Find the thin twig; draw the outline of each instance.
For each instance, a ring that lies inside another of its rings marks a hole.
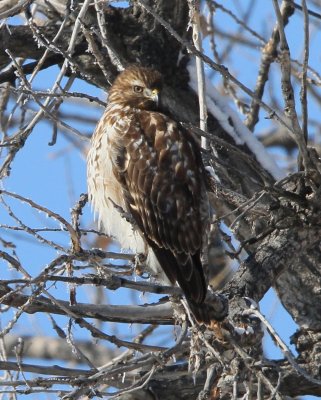
[[[291,70],[290,53],[284,29],[284,25],[278,2],[278,0],[273,0],[273,4],[277,18],[278,30],[280,38],[280,58],[282,77],[281,84],[282,82],[282,92],[285,105],[285,114],[289,119],[292,129],[290,130],[293,134],[293,136],[298,146],[300,155],[303,163],[304,169],[307,171],[311,169],[314,169],[308,153],[307,147],[302,130],[299,123],[295,105],[295,97],[293,87],[291,81]]]
[[[65,220],[62,216],[50,210],[45,207],[39,205],[33,201],[20,195],[4,190],[0,190],[0,195],[6,195],[13,198],[20,200],[20,201],[28,204],[35,209],[36,209],[46,214],[50,217],[54,219],[65,226],[69,233],[71,238],[72,243],[74,247],[73,248],[75,252],[80,252],[81,248],[79,241],[79,239],[77,233],[70,223]]]
[[[20,88],[18,89],[14,87],[9,86],[10,91],[14,92],[15,93],[21,93],[29,95],[33,94],[34,95],[41,98],[43,97],[64,98],[78,98],[87,100],[91,103],[93,102],[98,104],[99,106],[106,107],[106,102],[105,102],[101,100],[97,97],[89,95],[90,94],[75,92],[69,92],[63,91],[60,93],[48,93],[47,91],[33,90],[26,88]]]
[[[5,19],[13,16],[19,13],[30,4],[33,0],[19,0],[18,3],[13,6],[7,10],[0,13],[0,19]]]
[[[316,12],[309,9],[307,9],[308,14],[318,19],[321,19],[321,14]],[[301,11],[304,11],[304,7],[302,4],[302,6],[294,2],[293,4],[295,8]]]
[[[244,315],[254,315],[259,318],[266,328],[282,352],[283,354],[295,371],[301,375],[308,381],[321,387],[321,380],[313,378],[312,376],[307,373],[304,369],[300,367],[296,361],[294,356],[288,346],[284,342],[269,322],[258,309],[252,308],[244,311]]]
[[[308,11],[306,3],[306,0],[302,0],[302,7],[304,19],[304,52],[302,73],[301,82],[301,86],[300,97],[302,109],[302,121],[303,119],[302,126],[303,134],[306,144],[308,140],[308,115],[307,92],[307,73],[309,57],[309,18]]]
[[[30,91],[31,95],[36,103],[38,104],[40,108],[49,119],[53,120],[56,124],[65,128],[72,133],[82,140],[88,141],[88,137],[87,137],[82,134],[76,129],[57,118],[51,110],[48,105],[47,107],[41,103],[33,93],[32,89],[21,68],[14,57],[9,50],[6,50],[7,55],[8,54],[15,66],[18,74],[26,88]],[[68,82],[66,86],[71,87],[75,79],[75,75],[68,78]],[[62,99],[54,99],[51,105],[51,108],[54,108],[58,103],[62,103]]]
[[[116,51],[109,38],[106,28],[106,23],[104,9],[102,8],[106,5],[104,3],[98,0],[94,0],[95,8],[97,14],[97,18],[98,24],[100,30],[102,42],[106,49],[108,53],[110,60],[115,67],[120,71],[124,70],[125,66],[125,61],[121,59],[121,57]]]
[[[56,243],[51,240],[49,240],[40,235],[35,231],[31,228],[25,224],[24,224],[22,220],[16,216],[12,209],[3,198],[3,196],[1,196],[1,191],[0,194],[0,201],[6,209],[8,213],[8,215],[12,218],[18,223],[20,228],[25,232],[31,235],[38,241],[43,244],[45,244],[57,250],[58,251],[65,252],[65,250],[63,247]]]
[[[77,285],[89,285],[102,286],[111,290],[116,290],[122,287],[143,292],[144,293],[167,294],[178,296],[182,294],[180,287],[168,286],[163,286],[141,281],[134,281],[113,275],[112,275],[107,278],[101,278],[97,276],[85,276],[81,277],[53,275],[48,275],[44,278],[46,281],[71,283]],[[25,284],[27,287],[45,277],[42,276],[35,279],[28,280],[24,279],[20,279],[0,280],[4,284]]]
[[[196,49],[195,47],[186,40],[185,40],[173,29],[169,23],[168,23],[159,15],[143,0],[137,0],[141,6],[153,16],[178,42],[192,54],[201,58],[205,64],[209,65],[212,69],[218,72],[225,78],[230,80],[238,86],[243,91],[248,95],[254,99],[260,106],[268,112],[270,118],[274,118],[291,133],[294,135],[292,126],[287,123],[279,114],[268,105],[259,98],[258,98],[254,92],[247,87],[231,74],[228,70],[224,65],[219,65],[204,54]]]
[[[196,55],[196,67],[197,73],[198,93],[199,106],[200,124],[200,129],[207,132],[207,117],[206,94],[204,68],[202,59]],[[188,2],[190,10],[190,17],[192,25],[194,46],[198,51],[202,52],[202,45],[200,25],[200,5],[199,0],[189,0]],[[203,149],[208,149],[208,145],[206,137],[201,137],[201,145]]]
[[[280,37],[278,29],[278,25],[276,25],[273,30],[270,40],[266,44],[264,41],[264,46],[262,50],[262,55],[258,75],[254,92],[256,96],[262,99],[264,92],[265,86],[269,78],[269,73],[271,65],[277,57],[277,47],[280,40]],[[253,97],[251,102],[250,109],[247,116],[245,123],[252,132],[255,126],[258,121],[260,106]],[[283,2],[281,8],[281,14],[284,26],[286,26],[289,21],[289,17],[293,14],[293,8],[290,2]]]
[[[108,83],[111,84],[110,78],[110,74],[107,71],[105,65],[104,58],[97,45],[93,36],[93,32],[87,28],[83,21],[81,21],[82,27],[82,31],[85,37],[88,44],[88,48],[89,50],[93,55],[105,78]]]
[[[246,31],[250,33],[253,36],[258,39],[261,44],[265,44],[265,42],[264,38],[255,31],[249,27],[249,25],[245,23],[235,14],[230,10],[225,7],[221,4],[214,0],[210,1],[215,7],[216,8],[220,9],[225,13],[229,15],[232,19]]]

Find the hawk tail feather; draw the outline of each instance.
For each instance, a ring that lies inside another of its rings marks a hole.
[[[188,258],[185,264],[180,263],[172,252],[163,248],[157,248],[153,247],[153,250],[157,259],[168,278],[173,284],[177,281],[184,293],[192,311],[196,319],[200,322],[208,323],[210,314],[206,315],[206,311],[207,307],[204,308],[204,302],[207,291],[207,287],[203,271],[199,252]],[[184,275],[184,270],[189,272]]]

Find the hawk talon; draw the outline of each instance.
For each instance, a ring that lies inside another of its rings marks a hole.
[[[145,269],[147,257],[144,253],[136,253],[134,259],[134,268],[135,274],[142,278],[143,279],[149,279],[150,277],[149,273],[146,272]]]
[[[146,261],[147,261],[147,257],[146,254],[142,253],[136,253],[134,258],[135,262],[135,266],[138,265],[145,265]]]

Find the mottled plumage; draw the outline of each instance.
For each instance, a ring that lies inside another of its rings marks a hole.
[[[207,287],[201,262],[201,253],[209,216],[209,206],[205,183],[205,171],[202,162],[199,147],[191,135],[169,116],[157,111],[158,96],[161,90],[161,74],[151,69],[134,66],[127,69],[117,77],[109,92],[108,106],[93,135],[91,148],[88,155],[88,180],[89,198],[98,215],[100,224],[107,234],[114,236],[122,246],[147,255],[147,263],[157,277],[163,280],[167,278],[172,284],[178,282],[198,319],[205,319],[197,313],[197,308],[205,299]],[[120,210],[128,214],[130,218],[126,220]]]

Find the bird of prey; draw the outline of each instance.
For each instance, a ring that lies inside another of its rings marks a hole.
[[[209,202],[206,187],[206,173],[201,157],[199,145],[190,133],[171,117],[158,109],[159,98],[162,88],[162,75],[154,69],[134,65],[126,69],[118,75],[109,91],[107,108],[99,122],[91,140],[91,146],[88,156],[88,186],[89,198],[98,217],[101,228],[108,234],[116,238],[123,249],[129,249],[146,255],[146,262],[155,277],[180,286],[196,319],[205,323],[209,322],[203,304],[207,291],[207,285],[201,261],[201,256],[209,221]]]

